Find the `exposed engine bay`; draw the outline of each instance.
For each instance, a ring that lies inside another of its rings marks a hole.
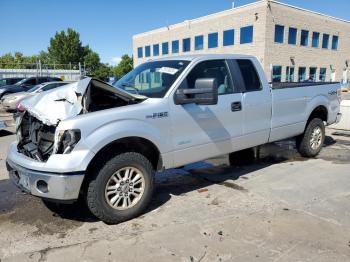
[[[48,126],[44,124],[40,121],[26,112],[22,117],[21,122],[18,128],[17,133],[18,145],[17,147],[19,152],[31,158],[35,159],[39,161],[46,161],[53,152],[54,141],[56,126]]]
[[[119,89],[99,80],[90,78],[86,78],[78,82],[66,85],[56,89],[36,95],[23,101],[22,104],[26,111],[18,117],[17,126],[18,148],[19,152],[35,160],[44,162],[47,161],[51,154],[64,154],[69,153],[80,140],[80,130],[69,130],[56,134],[56,128],[61,121],[83,114],[140,103],[146,99],[146,97],[131,94]]]

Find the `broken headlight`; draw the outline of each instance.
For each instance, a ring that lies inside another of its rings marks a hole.
[[[22,114],[14,114],[15,123],[16,133],[17,140],[19,143],[22,139],[22,135],[21,124],[23,116]]]
[[[61,131],[56,131],[55,136],[55,141],[53,151],[54,154],[69,154],[74,148],[81,138],[81,131],[79,130],[64,130],[66,131],[59,130]]]

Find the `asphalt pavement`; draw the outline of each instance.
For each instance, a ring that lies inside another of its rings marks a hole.
[[[156,175],[156,191],[151,205],[145,214],[133,220],[113,226],[104,224],[91,215],[82,202],[77,204],[58,209],[54,206],[46,207],[40,199],[22,193],[9,181],[5,166],[6,152],[9,144],[16,139],[13,130],[0,131],[0,261],[192,261],[350,261],[350,134],[328,129],[326,141],[322,152],[316,159],[304,159],[296,152],[293,139],[264,146],[258,159],[247,165],[232,167],[227,164],[227,156],[223,156],[187,166],[182,169],[169,170]]]

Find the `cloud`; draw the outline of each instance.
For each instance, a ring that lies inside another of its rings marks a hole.
[[[120,63],[121,59],[121,57],[112,57],[111,62],[112,65],[116,65]]]

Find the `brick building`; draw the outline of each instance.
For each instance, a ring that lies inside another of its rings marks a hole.
[[[349,69],[350,59],[350,22],[337,18],[274,1],[263,0],[247,5],[234,8],[210,15],[187,21],[136,35],[133,38],[133,53],[136,65],[148,60],[161,57],[189,54],[216,54],[220,53],[239,54],[248,54],[256,56],[263,66],[270,81],[301,81],[311,78],[316,81],[342,81],[347,82],[350,77]]]

